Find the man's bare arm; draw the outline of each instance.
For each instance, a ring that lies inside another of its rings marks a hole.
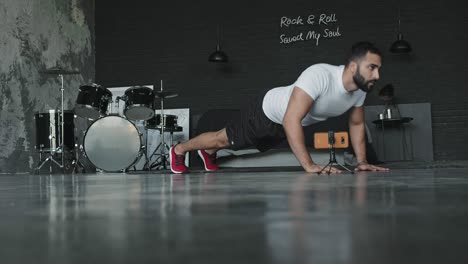
[[[364,109],[361,105],[361,107],[353,107],[350,113],[349,120],[349,128],[350,136],[353,147],[358,163],[357,171],[361,170],[382,171],[388,171],[388,168],[385,168],[369,164],[368,164],[366,155],[365,134],[365,126]]]
[[[288,142],[295,156],[306,172],[318,172],[324,167],[314,163],[306,147],[303,128],[301,122],[312,106],[314,101],[307,93],[298,87],[295,87],[292,92],[282,124],[285,130]],[[341,172],[340,170],[333,168],[331,170],[332,173],[337,173]]]

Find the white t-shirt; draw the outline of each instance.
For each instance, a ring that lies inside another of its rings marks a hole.
[[[275,88],[267,92],[264,98],[262,106],[266,116],[275,123],[282,124],[282,123],[293,88],[297,86],[308,94],[314,101],[311,108],[302,121],[302,126],[310,125],[327,119],[327,118],[341,115],[354,106],[362,106],[366,97],[366,93],[360,90],[349,92],[344,88],[342,78],[345,65],[337,66],[326,64],[315,64],[306,69],[302,73],[294,84],[287,86]]]

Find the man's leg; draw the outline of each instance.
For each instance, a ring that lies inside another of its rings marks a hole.
[[[225,127],[221,130],[213,132],[209,132],[203,133],[185,142],[176,145],[174,148],[175,153],[179,155],[183,155],[187,152],[197,150],[205,150],[207,153],[212,154],[216,152],[217,150],[229,147],[230,146]]]
[[[214,171],[218,169],[218,166],[216,164],[216,151],[220,149],[229,147],[230,146],[226,131],[226,129],[224,129],[214,132],[207,132],[200,135],[183,143],[178,144],[175,146],[170,148],[170,159],[171,171],[175,173],[183,173],[187,171],[187,168],[184,163],[185,154],[190,151],[196,150],[203,161],[207,171]]]

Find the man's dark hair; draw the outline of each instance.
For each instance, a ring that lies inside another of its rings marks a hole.
[[[349,65],[350,62],[354,60],[358,60],[362,58],[369,52],[378,55],[382,58],[382,54],[381,52],[373,43],[365,41],[361,41],[354,44],[351,49],[351,53],[346,62],[346,65]]]

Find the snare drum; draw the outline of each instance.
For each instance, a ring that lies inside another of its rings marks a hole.
[[[154,117],[154,95],[153,90],[147,87],[139,86],[136,87],[132,87],[126,90],[125,93],[126,100],[125,101],[125,108],[124,113],[127,118],[131,120],[146,120],[150,119]]]
[[[75,112],[79,116],[95,120],[102,116],[107,115],[107,110],[109,102],[111,102],[112,98],[112,93],[108,89],[96,84],[86,85],[80,86],[78,96],[76,101]]]
[[[135,125],[128,120],[119,116],[114,115],[110,115],[101,118],[93,122],[87,130],[84,137],[84,151],[90,162],[100,169],[107,171],[119,171],[127,169],[136,163],[141,156],[142,148],[141,136]]]
[[[159,113],[152,118],[148,120],[147,119],[146,126],[144,126],[148,129],[157,129],[161,128],[161,116]],[[177,116],[175,115],[171,115],[165,114],[163,120],[164,128],[173,128],[177,127]]]
[[[35,121],[36,129],[36,142],[35,149],[43,152],[49,152],[56,151],[58,147],[60,147],[61,138],[61,134],[60,111],[50,110],[47,112],[37,112],[34,117]],[[74,131],[74,115],[73,111],[69,110],[64,110],[64,143],[65,147],[69,149],[73,149],[75,144]]]

